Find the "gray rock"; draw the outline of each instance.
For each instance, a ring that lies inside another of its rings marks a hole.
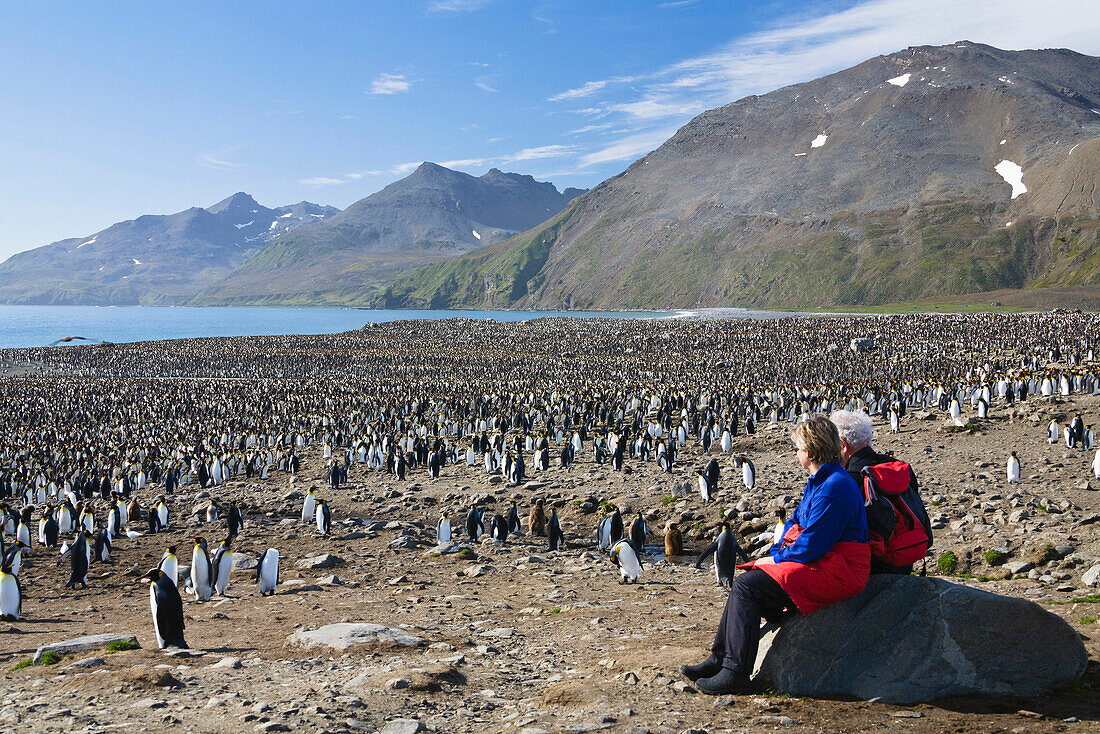
[[[1082,576],[1082,584],[1086,586],[1093,586],[1097,584],[1098,580],[1100,580],[1100,563],[1092,566],[1087,570],[1086,570]]]
[[[248,570],[255,569],[258,565],[258,561],[255,557],[245,553],[239,552],[234,552],[233,557],[233,570]]]
[[[239,669],[243,666],[240,658],[234,657],[224,657],[210,667],[216,668]]]
[[[105,633],[76,638],[61,642],[48,644],[38,648],[34,657],[34,663],[39,664],[44,654],[52,652],[61,655],[74,654],[104,647],[112,642],[121,641],[137,642],[136,636],[123,634]]]
[[[75,662],[66,667],[66,669],[80,669],[100,666],[105,664],[105,660],[101,657],[90,657]]]
[[[469,548],[455,541],[449,541],[438,545],[425,553],[425,557],[432,557],[459,553],[466,552],[470,552]]]
[[[1002,567],[1014,575],[1027,573],[1029,571],[1033,568],[1033,564],[1026,561],[1011,561],[1003,564]]]
[[[310,569],[323,569],[332,567],[343,564],[343,559],[331,554],[325,554],[297,561],[295,565],[299,568]]]
[[[425,640],[402,630],[369,623],[338,623],[324,626],[315,630],[300,630],[288,636],[288,642],[307,648],[322,647],[330,647],[344,652],[355,645],[388,642],[411,646],[425,644]]]
[[[1085,670],[1088,656],[1078,633],[1065,621],[1027,600],[1005,597],[932,578],[873,575],[865,590],[852,598],[791,621],[763,636],[757,661],[758,676],[786,693],[814,696],[847,695],[896,703],[915,703],[952,695],[1037,696],[1079,678]]]
[[[381,730],[380,734],[416,734],[425,729],[419,720],[413,719],[396,719],[387,723]]]

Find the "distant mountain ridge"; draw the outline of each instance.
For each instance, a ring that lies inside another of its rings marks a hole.
[[[321,222],[305,225],[247,258],[233,272],[196,295],[193,305],[368,305],[376,301],[381,290],[395,278],[423,264],[448,259],[527,230],[558,214],[582,190],[569,188],[560,193],[552,183],[535,181],[534,177],[492,169],[479,178],[426,162],[405,178],[395,182]]]
[[[0,303],[108,305],[176,305],[188,302],[202,288],[232,271],[251,253],[304,224],[320,221],[340,210],[307,202],[271,209],[261,206],[249,194],[237,193],[207,208],[195,207],[170,215],[147,215],[117,223],[88,237],[67,239],[14,255],[0,265]]]
[[[879,57],[825,77],[740,100],[697,116],[657,149],[576,199],[563,213],[531,231],[445,262],[428,265],[392,283],[377,303],[387,307],[562,308],[671,308],[742,305],[794,307],[891,303],[1005,289],[1100,288],[1100,59],[1065,50],[1005,51],[966,41],[939,47],[918,47]]]

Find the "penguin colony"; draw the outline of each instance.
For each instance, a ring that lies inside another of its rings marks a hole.
[[[997,405],[1057,395],[1100,394],[1100,376],[1090,339],[1100,324],[1094,316],[1064,313],[1017,316],[943,317],[919,316],[822,320],[646,322],[551,320],[525,325],[462,321],[388,325],[330,337],[275,337],[4,351],[4,360],[46,365],[40,376],[0,379],[0,494],[5,544],[0,578],[0,618],[19,620],[23,610],[22,566],[46,547],[68,570],[67,588],[95,590],[89,570],[125,555],[127,539],[166,533],[165,557],[145,575],[158,646],[185,646],[182,606],[228,593],[236,539],[247,523],[241,505],[208,500],[199,517],[226,532],[183,538],[173,527],[176,492],[217,491],[229,480],[284,481],[297,473],[306,451],[323,456],[328,492],[370,475],[429,480],[445,473],[488,473],[516,487],[550,467],[597,466],[621,472],[648,461],[665,471],[694,469],[704,503],[737,484],[750,493],[760,480],[751,457],[740,453],[741,438],[768,424],[791,424],[812,412],[863,408],[898,429],[912,410],[933,410],[962,426]],[[487,535],[502,543],[523,532],[520,516],[527,513],[527,534],[544,538],[548,551],[595,545],[619,570],[620,582],[637,583],[644,573],[651,529],[641,513],[627,519],[612,505],[591,526],[568,534],[553,505],[535,497],[528,509],[512,504],[503,515],[477,505],[447,508],[434,519],[439,543]],[[737,561],[748,556],[725,523],[699,561],[713,554],[716,583],[729,586]],[[319,536],[329,536],[335,521],[329,499],[311,487],[302,501],[300,518]],[[1064,429],[1053,419],[1046,428],[1047,440],[1093,451],[1092,430],[1079,415]],[[256,575],[261,595],[278,590],[280,552],[263,550]],[[672,556],[684,553],[681,529],[672,521],[664,529],[664,550]],[[870,333],[879,346],[869,354],[834,347]],[[680,454],[689,443],[704,459],[698,466],[684,467]],[[1020,481],[1020,464],[1014,453],[1007,464],[1008,481]],[[190,562],[187,576],[179,578],[179,552]],[[807,353],[827,353],[829,359],[800,359]],[[714,369],[698,369],[700,353]],[[1100,478],[1100,451],[1093,468]]]

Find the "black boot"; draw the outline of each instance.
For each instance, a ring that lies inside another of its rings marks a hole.
[[[747,674],[727,668],[722,668],[717,674],[711,677],[698,679],[695,687],[701,692],[708,695],[739,695],[751,693],[753,689],[750,678]]]
[[[681,666],[680,673],[693,682],[703,678],[708,678],[717,674],[722,670],[722,666],[720,662],[716,661],[712,657],[700,664]]]

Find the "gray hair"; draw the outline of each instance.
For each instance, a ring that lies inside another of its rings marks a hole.
[[[841,440],[845,442],[852,449],[857,451],[863,448],[870,446],[872,437],[872,424],[870,416],[863,412],[846,410],[836,410],[830,416],[830,420],[836,425]]]

